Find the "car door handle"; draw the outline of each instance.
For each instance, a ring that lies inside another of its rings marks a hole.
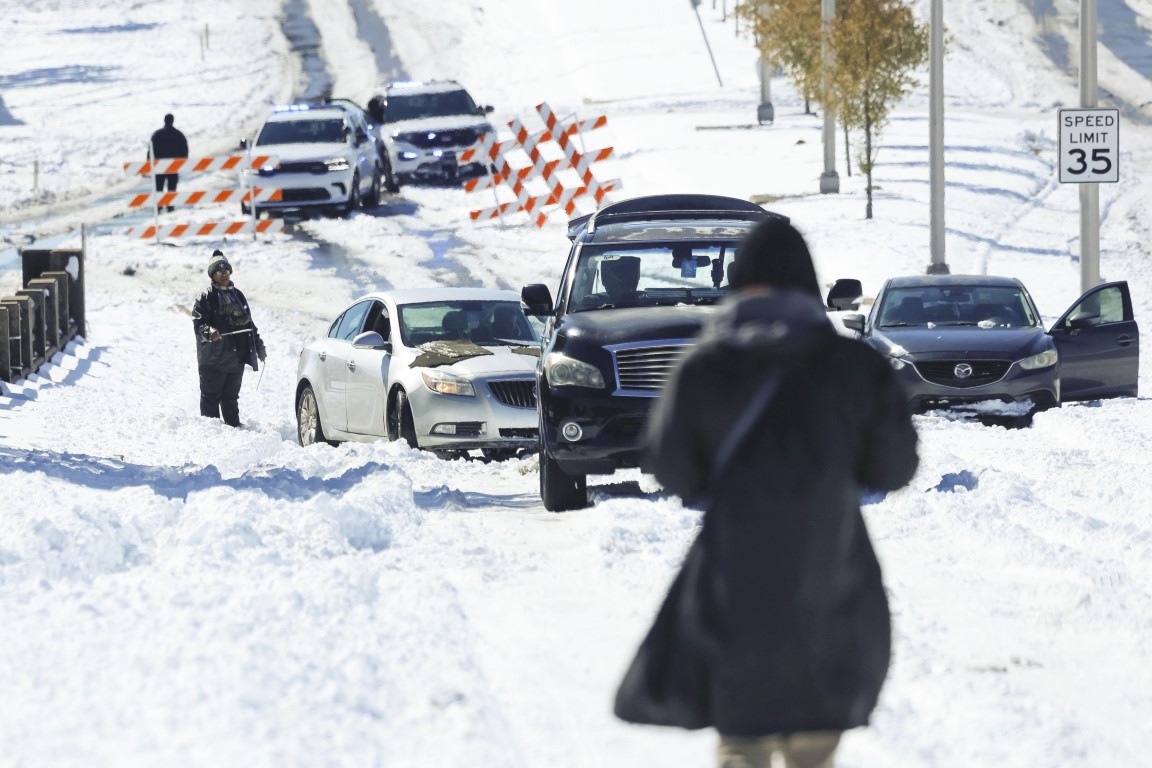
[[[320,352],[319,351],[318,356],[321,362],[327,361],[326,360],[327,356],[326,352]]]
[[[1135,341],[1135,337],[1131,336],[1125,334],[1117,337],[1116,340],[1117,344],[1121,346],[1127,346]]]
[[[354,372],[356,368],[356,364],[354,360],[349,360],[347,364],[348,369]]]

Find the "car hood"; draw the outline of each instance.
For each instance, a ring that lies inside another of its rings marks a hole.
[[[710,306],[663,306],[589,310],[565,315],[557,327],[557,332],[571,341],[580,341],[604,346],[639,341],[655,341],[693,338],[697,336],[706,320],[715,314],[717,308]]]
[[[1047,338],[1044,330],[1038,327],[1014,328],[982,328],[974,326],[942,326],[933,328],[900,328],[875,330],[871,337],[874,346],[887,354],[893,354],[901,349],[907,354],[921,356],[933,356],[942,355],[965,357],[984,355],[994,358],[1014,359],[1029,354],[1041,339]]]
[[[474,115],[453,115],[391,122],[381,126],[381,132],[390,135],[399,133],[418,132],[432,132],[484,127],[490,125],[487,120]]]
[[[256,148],[260,154],[275,156],[280,162],[289,161],[312,160],[322,161],[327,159],[346,155],[349,149],[348,145],[341,143],[331,143],[329,144],[288,144],[262,145]]]
[[[409,365],[413,368],[426,367],[449,371],[462,376],[475,376],[510,373],[534,373],[539,355],[539,347],[480,346],[469,341],[430,342],[419,347]]]

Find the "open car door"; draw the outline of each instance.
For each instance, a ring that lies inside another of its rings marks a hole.
[[[1078,299],[1048,331],[1058,350],[1062,401],[1086,400],[1120,396],[1136,397],[1138,388],[1139,348],[1139,330],[1134,318],[1128,282],[1112,282],[1093,287]]]

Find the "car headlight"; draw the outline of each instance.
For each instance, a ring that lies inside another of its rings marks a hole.
[[[399,157],[403,160],[413,160],[419,158],[419,153],[416,152],[406,151],[399,152]]]
[[[903,369],[908,363],[903,357],[893,357],[891,356],[887,358],[892,368],[898,371]]]
[[[337,158],[331,158],[326,160],[325,163],[328,171],[332,172],[337,171],[347,171],[351,166],[347,158],[339,157]]]
[[[547,355],[544,364],[544,370],[548,381],[551,386],[575,386],[593,388],[604,388],[605,384],[603,376],[599,369],[592,365],[569,357],[561,353],[554,352]]]
[[[472,382],[462,377],[447,372],[435,370],[422,371],[422,376],[424,383],[430,390],[439,394],[471,397],[476,395]]]
[[[1058,352],[1054,349],[1050,349],[1038,354],[1019,360],[1020,367],[1026,370],[1033,370],[1054,366],[1058,361]]]

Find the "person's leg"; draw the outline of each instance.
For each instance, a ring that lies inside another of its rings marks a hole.
[[[237,371],[224,374],[221,398],[221,409],[224,422],[230,426],[236,427],[240,426],[238,407],[238,398],[241,388],[243,376],[243,367]]]
[[[717,752],[719,768],[771,768],[772,762],[772,753],[781,747],[779,738],[774,736],[755,738],[747,738],[728,736],[721,734]]]
[[[785,768],[834,768],[834,754],[842,734],[837,731],[813,731],[794,733],[784,738],[782,747]]]
[[[202,416],[213,418],[221,418],[220,408],[224,382],[224,373],[214,369],[201,367],[199,371],[200,387],[200,412]]]
[[[166,175],[164,174],[157,174],[154,178],[156,192],[162,192],[164,191]]]

